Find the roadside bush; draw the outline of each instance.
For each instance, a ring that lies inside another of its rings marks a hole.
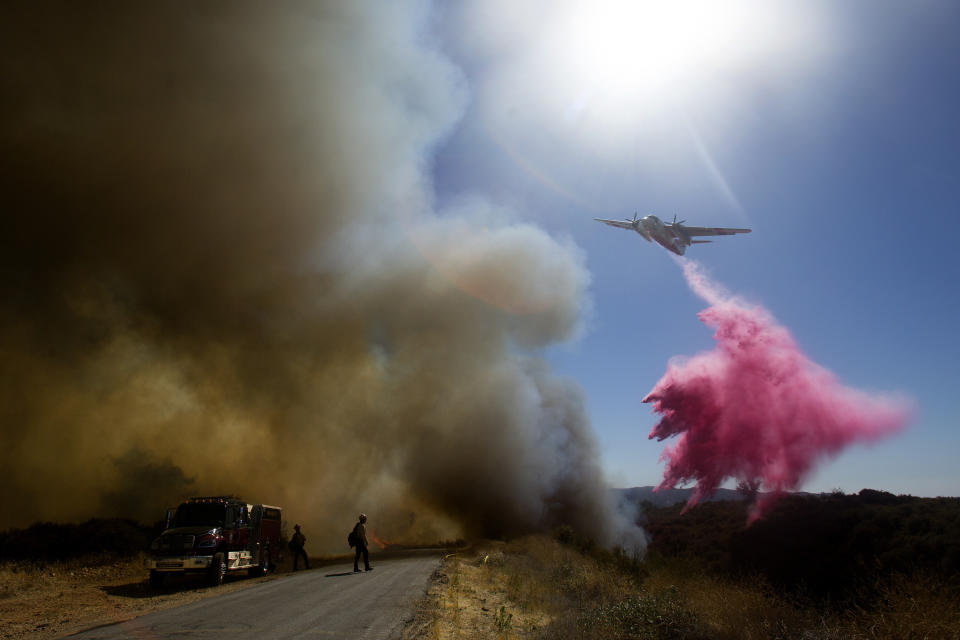
[[[680,592],[675,587],[649,594],[636,594],[611,605],[601,605],[580,619],[579,626],[583,634],[611,638],[663,640],[683,639],[690,640],[710,637],[708,631],[699,621],[697,617],[688,607]]]
[[[0,560],[35,561],[60,561],[98,553],[113,553],[127,558],[147,549],[153,537],[158,534],[163,525],[147,526],[141,525],[132,520],[122,519],[92,519],[79,524],[36,523],[25,529],[13,529],[0,533]]]

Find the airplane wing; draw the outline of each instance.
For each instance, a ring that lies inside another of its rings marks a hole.
[[[595,219],[595,220],[606,224],[612,226],[625,229],[635,229],[632,223],[628,221],[622,221],[602,219]]]
[[[752,229],[732,228],[700,227],[682,225],[681,230],[689,236],[704,236],[727,235],[732,235],[740,233],[750,233]]]

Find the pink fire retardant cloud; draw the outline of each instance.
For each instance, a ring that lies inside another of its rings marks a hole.
[[[683,272],[692,290],[712,306],[697,314],[701,321],[715,329],[716,348],[691,358],[671,360],[664,375],[645,398],[662,417],[648,437],[660,440],[679,434],[679,439],[660,454],[667,463],[660,489],[696,481],[696,485],[686,509],[712,493],[727,479],[734,479],[767,492],[753,507],[750,522],[761,516],[783,491],[796,490],[817,462],[834,455],[853,442],[871,442],[905,427],[910,415],[910,403],[904,399],[877,396],[843,386],[834,375],[804,356],[790,335],[766,310],[735,298],[707,278],[693,261],[683,260]]]

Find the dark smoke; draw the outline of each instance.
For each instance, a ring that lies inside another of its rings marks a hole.
[[[459,71],[430,46],[423,3],[65,2],[5,4],[0,17],[0,124],[3,227],[0,236],[0,409],[4,505],[1,528],[43,520],[85,519],[95,513],[161,517],[167,498],[180,492],[231,493],[284,506],[289,516],[306,525],[315,547],[342,545],[342,531],[364,509],[379,537],[435,540],[439,536],[518,533],[569,521],[601,541],[612,541],[618,529],[605,492],[594,443],[576,385],[555,377],[535,355],[538,349],[577,333],[590,282],[578,250],[475,199],[451,211],[435,211],[428,170],[431,151],[453,127],[465,105],[466,90]],[[158,485],[152,493],[139,488],[147,476]]]
[[[161,460],[145,452],[134,448],[125,454],[111,460],[115,473],[109,489],[102,494],[102,509],[105,513],[120,514],[148,523],[159,520],[163,514],[158,514],[156,505],[175,505],[184,496],[195,492],[194,479],[186,477],[180,467],[174,464],[169,458]]]

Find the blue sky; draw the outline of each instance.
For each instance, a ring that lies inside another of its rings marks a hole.
[[[663,444],[645,438],[656,419],[640,401],[660,377],[669,358],[711,348],[711,332],[695,318],[704,304],[690,292],[670,254],[638,236],[593,222],[593,217],[676,216],[696,225],[750,226],[754,233],[692,248],[688,254],[729,289],[766,307],[789,329],[808,356],[854,388],[908,395],[918,410],[905,432],[870,446],[856,446],[822,466],[803,486],[808,490],[877,488],[918,495],[960,495],[960,433],[956,400],[960,385],[960,349],[956,336],[960,283],[960,81],[960,5],[945,2],[729,3],[728,12],[694,19],[708,4],[679,4],[687,13],[663,13],[657,4],[593,3],[588,15],[575,3],[529,3],[516,12],[492,2],[439,11],[436,27],[444,51],[460,67],[470,100],[460,123],[434,154],[432,175],[439,206],[476,193],[581,248],[593,281],[581,338],[552,348],[547,355],[558,371],[582,384],[609,478],[617,486],[657,484],[663,469],[657,460]],[[593,40],[576,31],[597,17],[598,24],[623,31]]]

